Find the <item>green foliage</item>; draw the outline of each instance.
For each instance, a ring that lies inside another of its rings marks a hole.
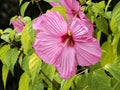
[[[59,0],[45,0],[43,1],[50,2],[59,2]]]
[[[4,86],[4,90],[6,87],[7,77],[9,72],[9,68],[5,65],[3,65],[2,70],[2,78]]]
[[[82,6],[83,11],[85,11],[87,16],[88,16],[94,25],[95,26],[94,35],[101,43],[102,54],[101,61],[95,65],[90,66],[86,67],[81,67],[80,71],[78,70],[77,69],[78,73],[71,78],[67,80],[62,79],[59,75],[56,69],[56,68],[51,65],[44,63],[36,54],[32,47],[33,43],[35,40],[35,30],[33,30],[32,25],[34,20],[32,20],[29,16],[25,16],[25,12],[30,2],[28,2],[23,3],[23,0],[19,0],[21,20],[25,23],[25,25],[21,33],[16,33],[17,29],[7,28],[4,30],[0,30],[0,39],[4,40],[0,43],[0,59],[3,65],[2,68],[2,77],[4,88],[5,90],[6,88],[7,79],[9,71],[14,75],[14,71],[16,63],[18,63],[23,71],[24,71],[21,76],[19,80],[19,85],[18,90],[46,90],[44,89],[51,90],[103,90],[119,90],[120,86],[120,33],[120,2],[117,3],[113,10],[109,11],[108,10],[109,5],[111,1],[111,0],[107,1],[107,6],[104,0],[93,4],[92,0],[79,0]],[[67,21],[66,11],[64,7],[60,6],[56,6],[58,7],[54,7],[47,11],[48,12],[52,11],[51,10],[59,12],[66,20]],[[52,2],[54,1],[59,3],[59,0],[43,0],[47,2]],[[32,0],[31,2],[38,2],[38,0]],[[107,36],[107,40],[103,37],[103,36]],[[11,19],[12,20],[18,16],[16,16]]]
[[[23,73],[21,77],[20,76],[19,86],[18,90],[29,90],[29,87],[30,79],[27,73]]]
[[[31,54],[33,52],[32,47],[32,43],[34,39],[34,32],[32,28],[32,24],[30,23],[25,26],[23,32],[22,30],[21,40],[24,50],[24,52],[27,56],[27,54]]]
[[[22,17],[24,17],[25,11],[30,3],[31,2],[25,2],[21,7],[20,12]]]
[[[14,66],[17,61],[17,60],[20,52],[16,49],[18,48],[12,48],[14,49],[9,49],[6,53],[4,57],[5,63],[13,75],[14,75]]]
[[[89,74],[88,79],[88,86],[89,90],[110,90],[111,88],[110,79],[105,73],[103,70],[95,70],[95,71]],[[104,77],[104,78],[103,79],[103,77]]]
[[[112,16],[110,24],[111,29],[113,33],[118,32],[119,32],[120,28],[119,25],[120,27],[120,17],[119,19],[120,15],[120,2],[118,2],[116,6],[114,8],[112,12]]]

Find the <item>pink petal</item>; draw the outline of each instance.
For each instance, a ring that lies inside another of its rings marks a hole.
[[[33,29],[35,25],[36,27],[35,28],[43,31],[48,33],[52,35],[59,36],[61,36],[67,33],[67,23],[61,15],[57,12],[52,11],[50,12],[49,12],[45,14],[43,14],[43,15],[39,17],[40,21],[38,20],[35,21],[33,27]]]
[[[79,2],[78,4],[77,0],[60,0],[61,4],[65,7],[67,12],[72,13],[70,12],[76,11],[76,13],[79,9]]]
[[[41,29],[40,24],[41,26],[42,20],[40,16],[37,18],[36,18],[33,24],[33,29],[37,30],[38,31],[42,30]]]
[[[50,2],[49,4],[54,7],[59,6],[61,6],[59,3],[55,2]]]
[[[93,37],[90,35],[91,32],[88,28],[86,24],[84,24],[84,22],[80,19],[76,18],[76,19],[73,20],[75,21],[72,21],[69,27],[70,30],[72,34],[72,36],[75,42],[76,41],[82,41],[87,38],[89,37]]]
[[[100,60],[101,56],[101,51],[99,43],[96,39],[92,38],[90,40],[86,40],[86,42],[76,42],[74,46],[76,53],[78,64],[82,66],[87,66],[95,64]]]
[[[60,75],[63,79],[67,79],[73,76],[76,72],[76,64],[75,53],[75,49],[74,51],[73,47],[64,47],[64,48],[61,54],[58,59],[59,63],[55,65],[57,66],[56,67]]]
[[[24,23],[21,19],[20,17],[17,18],[12,21],[12,24],[15,29],[16,28],[18,33],[22,32],[22,31],[24,27]]]
[[[48,34],[44,32],[40,32],[38,33],[37,34],[36,39],[34,43],[33,47],[38,56],[45,62],[49,64],[53,64],[53,66],[56,62],[57,63],[58,56],[59,56],[63,48],[63,46],[62,48],[60,41],[61,43],[61,38],[56,37]]]

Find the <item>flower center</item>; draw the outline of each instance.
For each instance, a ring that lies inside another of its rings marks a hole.
[[[71,46],[75,45],[74,44],[74,41],[72,35],[70,31],[68,31],[68,33],[62,36],[62,43],[64,43],[64,45]]]

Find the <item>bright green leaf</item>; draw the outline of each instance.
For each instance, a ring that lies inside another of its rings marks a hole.
[[[24,1],[23,0],[19,0],[19,5],[22,5],[20,4]]]
[[[108,64],[104,67],[115,79],[120,80],[120,66],[113,64],[115,65],[111,64]]]
[[[105,42],[104,44],[103,42],[102,49],[102,55],[101,62],[104,67],[106,64],[113,64],[115,60],[116,55],[113,51],[113,47],[111,43],[109,42]]]
[[[67,80],[63,80],[61,83],[61,87],[60,90],[69,90],[72,85],[73,85],[73,81],[75,77],[74,75],[73,77]]]
[[[9,49],[6,53],[4,57],[5,63],[10,70],[13,75],[14,75],[14,66],[18,58],[20,52],[19,52],[17,48],[12,48],[14,49]]]
[[[23,21],[23,22],[27,23],[31,22],[31,18],[27,16],[22,19]]]
[[[0,60],[1,60],[3,64],[5,64],[5,60],[4,59],[6,52],[10,49],[10,45],[4,45],[4,46],[0,48]]]
[[[104,71],[100,70],[97,70],[92,73],[89,73],[88,86],[89,90],[111,90],[110,78],[106,75]]]
[[[29,61],[30,61],[30,57],[29,56],[25,56],[23,59],[21,59],[21,61],[19,61],[21,63],[21,66],[22,68],[25,72],[29,74],[31,72],[29,71]],[[22,57],[21,57],[22,58]]]
[[[0,30],[0,35],[2,35],[3,34],[3,30],[1,28]]]
[[[103,17],[105,13],[104,12],[105,5],[105,1],[102,1],[98,3],[93,3],[92,10],[94,13],[103,15]]]
[[[2,78],[4,86],[4,90],[6,87],[7,78],[9,71],[9,70],[7,66],[5,65],[3,65],[2,70]]]
[[[21,16],[24,17],[25,12],[30,2],[26,2],[21,6],[20,10]]]
[[[20,78],[19,85],[19,86],[18,90],[29,90],[29,85],[30,79],[27,73],[24,72],[21,76]]]
[[[28,24],[24,27],[24,28],[22,32],[21,38],[22,46],[23,46],[24,52],[26,55],[31,54],[33,51],[32,47],[32,43],[34,39],[34,30],[32,28],[32,24],[30,23]]]
[[[120,15],[120,2],[118,2],[116,6],[114,8],[112,12],[112,18],[110,22],[110,26],[113,33],[116,32],[118,32],[120,29],[120,17],[119,19]]]
[[[35,77],[38,76],[38,75],[40,71],[42,62],[38,56],[34,53],[30,56],[29,67],[29,69],[32,77],[32,81],[34,84]]]
[[[5,41],[10,43],[10,36],[11,32],[12,32],[14,31],[10,28],[6,28],[8,29],[5,29],[1,37],[1,39],[3,39]]]

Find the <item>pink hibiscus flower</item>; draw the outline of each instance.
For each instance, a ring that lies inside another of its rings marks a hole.
[[[18,33],[22,32],[23,28],[24,28],[25,24],[22,20],[20,16],[18,16],[18,17],[13,20],[12,19],[12,24],[15,29],[17,29],[17,33]]]
[[[54,7],[59,6],[63,6],[66,10],[67,17],[69,21],[70,22],[76,18],[76,17],[82,20],[83,23],[89,27],[86,27],[90,30],[90,34],[92,35],[94,30],[93,26],[91,22],[86,16],[82,10],[82,9],[78,1],[76,0],[60,0],[60,4],[56,2],[50,2],[50,6],[51,5]]]
[[[51,12],[44,14],[38,17],[33,24],[33,28],[38,31],[37,32],[36,35],[36,39],[33,45],[33,47],[38,56],[45,62],[53,65],[57,68],[58,72],[63,79],[67,79],[76,74],[76,66],[77,64],[81,66],[87,66],[95,64],[100,60],[101,55],[101,51],[100,46],[98,41],[89,34],[89,31],[87,27],[81,20],[77,18],[72,21],[71,24],[68,24],[61,15],[57,12],[51,11]]]

